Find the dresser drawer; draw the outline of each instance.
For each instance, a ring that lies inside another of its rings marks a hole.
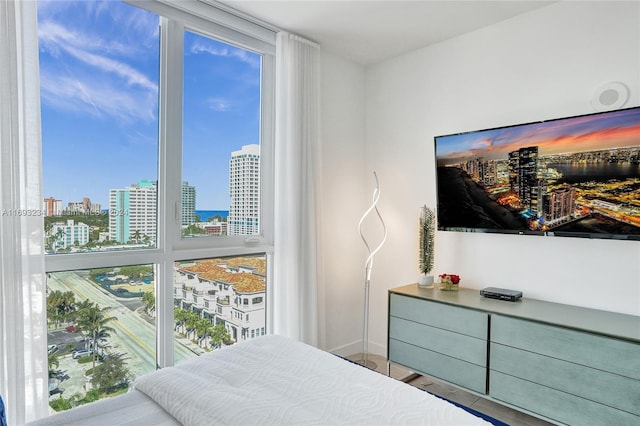
[[[640,417],[624,411],[618,410],[602,404],[537,384],[495,371],[490,371],[490,396],[496,399],[526,410],[537,413],[552,420],[570,425],[583,426],[601,426],[605,425],[628,426],[637,426],[640,422]],[[608,391],[604,388],[603,393]]]
[[[478,311],[461,308],[441,303],[437,303],[410,297],[403,296],[395,294],[390,294],[390,314],[391,316],[427,325],[486,340],[488,329],[488,314]]]
[[[527,381],[593,401],[640,416],[640,381],[620,376],[615,374],[573,363],[494,343],[490,344],[490,369],[496,371],[520,378]],[[490,380],[490,390],[495,386]]]
[[[486,368],[445,355],[403,342],[393,339],[389,339],[389,345],[388,349],[389,361],[402,365],[414,371],[439,378],[482,394],[486,394]]]
[[[401,341],[448,356],[476,364],[483,367],[486,366],[487,354],[487,341],[465,335],[448,331],[399,318],[391,317],[389,321],[389,337],[393,339]]]
[[[573,363],[595,368],[638,380],[640,380],[640,345],[634,343],[574,330],[497,315],[491,315],[491,341],[500,344],[513,347],[559,359],[569,360]]]

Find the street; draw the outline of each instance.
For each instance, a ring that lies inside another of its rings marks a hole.
[[[107,324],[116,331],[110,333],[105,351],[122,354],[132,379],[156,369],[156,330],[154,325],[142,317],[139,312],[143,310],[140,299],[119,299],[90,281],[86,271],[71,271],[50,274],[47,283],[50,290],[71,291],[75,294],[77,301],[88,299],[98,304],[101,308],[109,307],[108,315],[118,318]],[[60,352],[58,369],[62,371],[64,379],[58,384],[60,388],[65,390],[63,396],[67,398],[77,393],[83,396],[86,391],[84,371],[92,364],[80,364],[72,358],[70,353],[63,355],[64,349],[70,345],[77,349],[86,347],[82,333],[63,330],[56,330],[48,333],[48,345],[57,344],[56,352]],[[184,339],[175,339],[174,344],[175,360],[176,364],[199,354],[204,351]]]

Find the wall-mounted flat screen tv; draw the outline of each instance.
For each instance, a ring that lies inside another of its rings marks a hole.
[[[435,137],[437,169],[438,229],[448,231],[508,233],[518,234],[640,240],[640,107]]]

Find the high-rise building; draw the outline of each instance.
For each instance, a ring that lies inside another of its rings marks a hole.
[[[575,209],[575,204],[577,196],[574,188],[567,186],[552,191],[545,195],[544,200],[545,217],[547,225],[552,225],[566,221],[571,219]]]
[[[140,180],[138,184],[132,184],[129,188],[119,189],[111,189],[109,195],[109,239],[125,244],[131,240],[148,240],[155,242],[156,234],[157,200],[157,188],[155,182],[147,180]]]
[[[91,202],[90,198],[84,197],[81,202],[69,202],[63,212],[63,214],[72,215],[92,214],[96,214],[100,213],[100,204]]]
[[[188,184],[188,182],[182,182],[181,201],[181,211],[182,225],[187,226],[195,223],[196,191],[195,187]]]
[[[43,216],[58,216],[62,215],[63,210],[62,205],[62,201],[54,199],[53,197],[43,199]]]
[[[511,191],[517,193],[524,207],[533,211],[537,211],[537,202],[539,194],[538,191],[537,164],[538,154],[538,146],[519,148],[521,149],[509,153],[509,176]]]
[[[80,214],[84,214],[90,212],[87,210],[85,210],[85,205],[81,202],[69,202],[66,208],[64,213],[70,215]]]
[[[260,147],[256,144],[243,146],[241,150],[232,152],[229,167],[231,203],[228,218],[228,235],[254,235],[260,232],[259,220],[260,208],[260,179]]]

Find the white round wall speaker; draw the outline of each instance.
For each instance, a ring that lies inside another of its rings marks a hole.
[[[629,89],[623,83],[617,82],[609,82],[599,87],[595,92],[592,98],[591,103],[594,109],[598,111],[605,111],[619,109],[626,103],[629,97]]]

